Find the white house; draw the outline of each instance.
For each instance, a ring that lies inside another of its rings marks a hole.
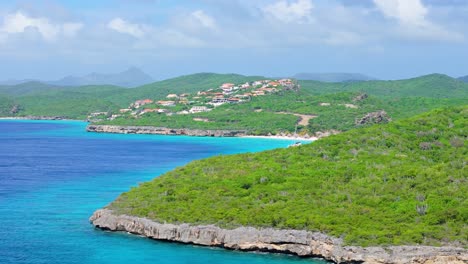
[[[194,113],[207,112],[211,110],[211,109],[205,106],[193,106],[189,111],[190,113]]]

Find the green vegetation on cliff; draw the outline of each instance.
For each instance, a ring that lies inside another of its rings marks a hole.
[[[0,94],[0,116],[6,116],[14,114],[12,113],[12,109],[14,113],[14,107],[15,105],[12,99],[7,96],[5,96]]]
[[[195,73],[197,74],[186,75],[161,81],[156,82],[138,87],[133,89],[127,89],[122,92],[108,98],[109,100],[126,106],[136,100],[147,98],[156,99],[164,99],[168,94],[193,93],[219,87],[223,83],[229,82],[236,83],[240,83],[257,80],[258,79],[263,79],[266,77],[254,76],[247,76],[236,74],[227,74],[205,73]]]
[[[156,221],[175,223],[214,224],[224,227],[249,226],[302,229],[320,231],[338,237],[343,237],[347,243],[362,245],[414,244],[437,245],[451,243],[459,243],[466,247],[468,232],[468,160],[468,106],[437,110],[407,119],[386,124],[353,130],[298,147],[255,153],[216,157],[192,162],[131,190],[123,194],[108,207],[118,213],[150,218]]]
[[[85,119],[90,113],[107,111],[118,112],[118,108],[124,108],[137,99],[151,98],[152,99],[164,99],[168,93],[189,93],[212,88],[217,87],[224,82],[233,82],[238,83],[255,80],[263,77],[246,76],[234,74],[198,73],[156,82],[131,89],[127,89],[115,86],[105,85],[95,85],[75,87],[58,86],[36,82],[29,82],[17,85],[4,86],[0,86],[0,116],[13,116],[10,112],[10,102],[19,106],[20,111],[13,115],[20,116],[33,115],[58,116],[62,116],[70,118]]]
[[[292,134],[296,132],[300,135],[310,135],[329,130],[336,130],[343,131],[369,124],[358,121],[368,114],[384,110],[388,118],[395,120],[408,117],[440,107],[462,105],[468,104],[468,84],[447,76],[439,74],[432,74],[411,79],[394,81],[371,81],[361,82],[327,83],[312,81],[299,81],[301,87],[300,91],[290,90],[282,90],[262,96],[252,97],[248,100],[240,104],[229,104],[217,107],[209,112],[189,114],[174,114],[190,110],[192,106],[192,100],[197,104],[205,103],[189,95],[186,104],[179,104],[175,107],[169,107],[165,110],[175,113],[171,115],[156,113],[145,113],[139,116],[138,110],[132,114],[128,113],[116,119],[103,121],[97,124],[115,125],[150,126],[173,128],[200,129],[220,129],[245,130],[252,134]],[[187,78],[196,80],[205,78],[204,74],[185,76],[171,80],[164,81],[166,88],[170,82],[174,82],[174,86]],[[210,82],[211,87],[218,87],[222,82]],[[212,80],[220,81],[225,80],[226,75]],[[143,108],[161,107],[155,104]],[[246,82],[246,76],[237,80]],[[168,93],[176,90],[158,90]]]
[[[317,95],[311,95],[304,92],[287,91],[270,95],[254,97],[248,102],[237,104],[227,104],[220,106],[209,112],[186,115],[177,115],[167,116],[163,114],[151,113],[145,114],[137,118],[127,117],[96,123],[110,125],[153,126],[160,127],[197,129],[217,129],[246,130],[252,134],[275,134],[284,133],[313,134],[319,131],[334,130],[344,131],[361,126],[355,122],[368,113],[381,110],[385,110],[390,118],[394,120],[407,117],[440,107],[468,104],[468,93],[466,99],[442,99],[418,97],[393,98],[383,99],[373,96],[358,101],[352,100],[361,94],[356,92],[346,92]],[[310,119],[303,124],[299,115],[304,115]],[[192,106],[188,105],[178,110],[189,110]]]
[[[320,94],[346,91],[355,92],[363,92],[380,97],[388,98],[389,97],[415,97],[438,98],[460,98],[467,97],[468,89],[468,84],[454,78],[441,74],[432,74],[414,78],[401,80],[383,81],[350,82],[346,83],[325,83],[314,81],[301,81],[302,90],[306,91],[312,94]]]
[[[193,114],[185,116],[180,115],[166,116],[162,114],[148,113],[136,119],[126,117],[105,122],[106,124],[125,125],[141,125],[162,126],[171,128],[214,129],[236,129],[249,130],[252,134],[299,133],[308,134],[331,129],[344,131],[360,126],[355,124],[356,119],[360,119],[369,112],[384,110],[393,121],[439,107],[468,104],[468,84],[444,75],[434,74],[405,80],[391,81],[377,81],[334,83],[327,83],[312,81],[299,81],[301,88],[299,92],[287,91],[264,96],[253,97],[251,101],[238,104],[220,106],[210,112]],[[85,119],[92,113],[101,112],[111,112],[110,114],[120,114],[118,110],[127,107],[136,100],[148,98],[154,100],[166,100],[168,94],[190,93],[192,98],[196,96],[196,92],[219,87],[223,83],[229,82],[237,84],[265,79],[265,77],[230,74],[198,73],[156,82],[132,89],[126,89],[114,86],[95,86],[65,87],[33,82],[10,86],[0,86],[0,116],[25,116],[29,115],[62,116],[70,118]],[[167,110],[189,110],[193,105],[189,103],[185,107],[180,104]],[[298,114],[316,116],[307,122],[301,122]],[[365,92],[369,97],[361,101],[353,101],[354,97]],[[327,106],[321,106],[320,103],[331,104]]]

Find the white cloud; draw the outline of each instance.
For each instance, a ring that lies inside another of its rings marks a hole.
[[[46,40],[51,40],[55,39],[58,34],[60,30],[58,26],[50,23],[48,19],[42,18],[32,18],[26,15],[21,12],[16,12],[18,13],[7,15],[4,19],[4,23],[1,29],[1,31],[8,33],[20,33],[25,32],[26,29],[30,27],[37,29]]]
[[[278,20],[286,23],[290,23],[294,22],[299,23],[309,22],[312,21],[311,11],[314,7],[311,0],[298,0],[294,2],[289,2],[285,0],[281,0],[277,2],[266,6],[262,8],[262,9],[266,16],[271,16]]]
[[[48,41],[52,41],[56,40],[58,36],[63,35],[69,37],[75,36],[79,30],[84,26],[80,23],[66,23],[62,24],[58,23],[53,23],[46,18],[34,18],[27,15],[20,11],[16,12],[17,13],[6,15],[4,18],[3,24],[0,28],[0,33],[4,32],[3,33],[5,40],[7,34],[23,33],[32,28],[36,30],[40,33],[43,38]]]
[[[216,23],[214,19],[210,16],[206,14],[203,10],[197,10],[193,12],[192,11],[191,16],[196,20],[204,27],[212,29],[216,28]]]
[[[23,33],[32,28],[39,32],[44,39],[48,41],[54,41],[61,35],[68,37],[73,37],[83,28],[83,24],[79,23],[66,23],[62,24],[58,23],[53,23],[48,19],[43,17],[37,18],[31,17],[27,15],[20,11],[13,14],[6,15],[3,20],[3,24],[0,28],[0,33],[2,33],[4,42],[7,38],[8,34],[14,34]]]
[[[421,0],[374,0],[374,2],[378,8],[385,16],[399,20],[403,24],[417,26],[425,26],[428,22],[425,18],[428,12],[427,8],[422,4]]]
[[[462,34],[446,29],[442,26],[434,23],[427,18],[429,11],[427,7],[423,4],[421,0],[373,0],[378,9],[387,17],[395,19],[399,22],[400,26],[399,33],[408,38],[412,38],[429,39],[447,41],[461,41],[465,38]]]
[[[107,26],[111,29],[118,32],[131,35],[132,36],[138,38],[142,38],[145,34],[145,29],[144,31],[145,26],[138,24],[131,23],[127,21],[120,18],[115,18],[109,22]]]

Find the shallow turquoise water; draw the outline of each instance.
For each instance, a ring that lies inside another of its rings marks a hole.
[[[177,244],[157,241],[123,233],[104,232],[93,228],[87,220],[93,211],[106,205],[123,192],[143,181],[147,181],[164,172],[193,160],[216,155],[265,150],[290,145],[291,141],[233,138],[200,138],[173,136],[123,135],[84,133],[85,123],[70,121],[6,121],[2,120],[0,127],[0,263],[190,263],[323,263],[322,261],[282,255],[235,252],[219,249]]]

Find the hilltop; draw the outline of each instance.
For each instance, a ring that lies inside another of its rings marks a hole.
[[[0,100],[7,100],[13,103],[18,111],[12,114],[10,109],[1,109],[0,112],[3,116],[26,116],[30,115],[43,116],[63,116],[68,118],[81,119],[86,119],[91,113],[107,113],[118,112],[118,108],[124,108],[133,101],[147,97],[163,99],[169,91],[180,93],[194,91],[200,89],[207,89],[225,81],[237,82],[246,81],[258,78],[232,74],[199,73],[175,78],[157,82],[131,89],[126,89],[118,86],[102,85],[93,85],[73,87],[47,84],[39,82],[31,82],[15,85],[0,86]],[[8,104],[0,103],[0,107]]]
[[[460,77],[457,79],[464,82],[468,82],[468,74],[467,76]]]
[[[67,86],[78,87],[78,86],[101,85],[111,85],[131,88],[154,82],[153,78],[141,70],[135,67],[131,67],[124,71],[117,73],[104,74],[100,73],[92,73],[82,76],[69,76],[53,81],[29,79],[19,80],[14,80],[12,79],[4,81],[0,81],[0,86],[16,86],[20,85],[27,86],[34,86],[34,83],[41,83],[44,85],[58,86],[62,87]]]
[[[121,72],[113,74],[109,74],[93,73],[83,76],[78,77],[74,76],[68,76],[56,81],[51,81],[47,83],[60,86],[74,86],[97,85],[112,85],[124,87],[131,88],[143,85],[154,81],[152,77],[145,73],[141,70],[135,67],[130,68]]]
[[[98,125],[106,125],[106,129],[92,129],[92,131],[109,132],[136,133],[135,128],[128,132],[123,126],[148,126],[172,129],[187,129],[188,134],[201,134],[198,132],[192,133],[188,130],[227,130],[244,131],[239,134],[256,135],[287,135],[314,136],[318,137],[376,123],[383,123],[407,117],[439,107],[464,104],[468,103],[468,85],[442,75],[431,75],[407,80],[382,82],[378,81],[370,81],[363,83],[326,83],[297,81],[293,79],[257,79],[252,81],[227,83],[219,83],[207,90],[197,89],[193,92],[175,93],[170,89],[163,100],[152,100],[151,97],[136,101],[106,119],[101,118],[93,118]],[[145,129],[138,132],[145,133],[149,131]],[[118,129],[109,125],[120,126]]]
[[[269,79],[261,76],[247,76],[232,74],[198,73],[156,82],[131,89],[126,89],[118,86],[100,85],[69,87],[33,82],[10,86],[0,86],[0,116],[26,116],[30,115],[51,116],[63,116],[68,118],[102,120],[109,118],[116,120],[106,120],[107,124],[134,125],[143,125],[193,128],[246,129],[253,130],[253,134],[284,133],[302,132],[303,134],[329,130],[347,130],[357,126],[355,121],[362,118],[367,114],[383,110],[393,119],[406,117],[438,107],[463,104],[468,98],[468,84],[444,75],[437,74],[424,76],[406,80],[329,83],[313,81],[294,81],[300,89],[293,91],[283,91],[279,85],[278,90],[272,93],[264,90],[264,95],[241,98],[244,102],[237,104],[224,104],[216,107],[210,112],[200,112],[189,115],[177,115],[177,113],[187,113],[194,107],[203,106],[212,100],[208,95],[202,95],[203,100],[197,99],[199,93],[212,91],[223,92],[220,87],[224,83],[230,83],[239,86]],[[141,107],[138,111],[150,111],[136,119],[127,118],[119,112],[137,101],[147,99],[154,103]],[[175,101],[177,106],[171,107],[158,105],[157,101]],[[365,94],[368,98],[354,102],[354,98]],[[161,114],[150,113],[151,109],[163,109]],[[231,94],[223,94],[225,100],[231,98]],[[166,98],[170,95],[176,95],[177,99]],[[112,118],[113,114],[119,119]]]
[[[148,218],[158,222],[204,224],[213,224],[227,228],[245,226],[299,229],[324,232],[335,237],[343,237],[347,244],[366,246],[373,245],[435,245],[458,243],[466,247],[467,230],[465,224],[468,220],[467,178],[468,172],[464,160],[467,155],[468,106],[433,111],[419,116],[385,125],[354,130],[317,141],[300,147],[276,150],[259,153],[217,157],[196,161],[168,173],[123,194],[107,207],[117,213]]]
[[[386,98],[391,97],[416,97],[439,98],[461,98],[466,97],[468,90],[468,85],[461,81],[446,75],[440,74],[431,74],[410,79],[390,81],[375,81],[343,83],[325,83],[313,81],[302,81],[301,84],[302,88],[312,94],[320,94],[345,91],[364,92],[373,95]]]
[[[294,79],[301,80],[311,80],[323,82],[344,82],[363,81],[376,80],[376,78],[370,77],[366,75],[358,73],[298,73],[293,76]]]

